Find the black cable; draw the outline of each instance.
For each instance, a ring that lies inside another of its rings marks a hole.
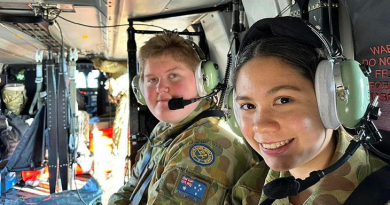
[[[88,205],[87,204],[82,198],[77,187],[76,178],[76,174],[74,174],[74,180],[76,191],[80,199],[84,205]]]
[[[225,76],[223,84],[224,85],[226,86],[222,88],[220,99],[218,103],[218,109],[221,109],[223,104],[223,100],[226,93],[226,90],[230,76],[230,71],[232,63],[232,57],[231,50],[233,43],[237,36],[238,35],[234,35],[233,39],[231,41],[229,50],[227,56],[227,63],[226,67]]]
[[[60,65],[61,71],[59,72],[64,72],[64,64],[63,66],[64,62],[63,60],[64,58],[64,48],[63,33],[61,28],[59,24],[55,19],[54,21],[57,25],[60,31],[61,37],[61,43],[60,58]]]
[[[63,77],[65,77],[65,72],[63,63],[64,59],[64,48],[63,35],[62,30],[58,22],[55,19],[54,23],[55,22],[59,28],[61,36],[61,56],[60,54],[61,62],[60,60],[61,71],[59,72],[63,72]],[[76,191],[80,199],[83,203],[84,205],[88,205],[87,204],[82,198],[77,187],[76,179],[76,175],[77,174],[73,173],[74,177],[74,180]],[[67,98],[68,106],[71,110],[71,106],[69,106],[69,98]],[[73,166],[74,160],[72,160],[72,164],[71,168],[73,171]],[[61,83],[61,79],[60,80],[59,78],[58,83]],[[75,153],[76,151],[76,146],[74,151]],[[58,86],[58,90],[60,87],[61,86]],[[67,91],[66,93],[68,93]],[[58,91],[59,93],[59,90]]]
[[[55,22],[59,28],[61,36],[61,56],[60,54],[61,60],[61,69],[63,73],[63,77],[65,77],[64,62],[64,46],[63,35],[62,30],[58,22],[56,20]],[[71,104],[70,99],[71,98],[67,97],[67,104],[71,115],[70,118],[70,127],[73,129],[75,128],[75,126],[73,122],[73,118],[76,116],[72,116],[73,111],[72,108]],[[76,156],[77,146],[77,141],[76,139],[75,145],[76,145],[74,149],[74,156]],[[65,91],[68,96],[69,92],[69,91],[66,86],[65,90],[66,89]],[[75,159],[73,159],[72,162],[73,164],[75,161]],[[75,131],[76,130],[72,130],[73,133],[75,133]],[[61,82],[59,79],[59,83]],[[59,86],[58,87],[59,89]],[[59,90],[58,91],[59,93]]]
[[[84,201],[79,192],[76,181],[76,170],[74,168],[74,164],[76,164],[77,153],[78,145],[78,136],[79,138],[78,134],[76,139],[76,137],[72,138],[75,140],[75,144],[73,152],[73,156],[72,158],[71,165],[72,173],[74,177],[74,182],[76,191],[80,200],[81,200],[84,205],[86,205],[88,204]],[[71,119],[75,117],[76,116],[72,116],[72,109],[71,105],[70,98],[67,98],[67,103],[70,110],[71,116],[70,123],[72,128],[73,127],[74,129],[73,119]],[[75,132],[74,133],[75,135]],[[76,166],[77,168],[77,165]]]
[[[61,28],[58,23],[58,22],[54,20],[59,16],[59,14],[53,19],[55,23],[56,23],[59,28],[61,36],[62,45],[61,48],[63,45],[63,37]],[[57,87],[56,89],[56,78],[54,70],[53,70],[52,74],[53,82],[54,89],[56,92]],[[48,22],[50,26],[53,22],[52,20],[48,19],[47,19],[43,16],[42,15],[42,19],[47,22]],[[58,93],[54,92],[55,99],[57,99],[57,94]],[[53,56],[52,58],[53,62],[54,62]]]
[[[386,154],[385,154],[378,150],[370,143],[365,143],[364,145],[375,154],[384,159],[388,161],[390,161],[390,156]]]
[[[155,145],[154,144],[152,140],[154,139],[152,139],[147,135],[141,132],[140,132],[136,134],[138,135],[142,135],[147,138],[147,139],[149,142],[151,147],[153,148],[161,146],[164,142],[164,141],[159,143]]]
[[[25,184],[25,185],[21,187],[18,191],[18,192],[22,192],[22,189],[28,186],[28,185]]]
[[[322,170],[314,171],[310,172],[309,177],[302,179],[296,179],[293,176],[289,177],[279,178],[265,185],[263,190],[265,194],[268,198],[260,204],[262,205],[270,205],[277,199],[285,198],[285,197],[297,195],[299,193],[314,185],[322,178],[326,175],[334,171],[340,167],[354,154],[356,150],[360,147],[361,143],[359,140],[358,142],[351,140],[349,145],[342,156],[335,163],[328,167]],[[282,179],[285,185],[284,187],[280,187],[279,185],[282,184]],[[274,188],[282,188],[282,189],[275,192]],[[291,182],[295,182],[292,185]]]
[[[333,38],[334,40],[333,35],[334,37],[333,29],[332,14],[332,10],[331,12],[332,6],[331,7],[332,0],[328,0],[328,14],[329,22],[330,36],[331,40],[330,38],[330,44],[332,48],[333,46]]]
[[[170,137],[167,137],[164,141],[158,142],[160,143],[154,144],[154,143],[150,137],[143,133],[139,132],[138,134],[140,134],[146,137],[150,144],[151,149],[152,148],[159,147],[163,145],[168,141],[170,140]]]
[[[330,35],[335,42],[336,42],[338,50],[335,50],[337,51],[333,54],[340,56],[343,56],[343,49],[342,45],[340,41],[335,35],[331,34]],[[333,45],[331,45],[332,50],[333,49]]]
[[[75,24],[81,26],[92,28],[107,28],[114,27],[129,26],[129,24],[123,24],[107,26],[95,26],[87,25],[79,23],[72,21],[60,16],[57,16],[60,18],[70,23]],[[148,26],[155,27],[163,30],[167,30],[162,27],[148,24],[134,24],[132,25],[137,25]]]

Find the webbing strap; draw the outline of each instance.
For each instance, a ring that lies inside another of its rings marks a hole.
[[[380,205],[386,204],[390,199],[390,164],[376,171],[365,178],[352,193],[348,198],[344,204],[345,205],[367,204]]]
[[[150,173],[144,182],[138,190],[134,196],[132,195],[133,198],[131,202],[131,205],[138,205],[142,198],[143,194],[144,193],[146,189],[149,185],[154,174],[156,170],[156,168],[153,168],[152,172]]]
[[[225,115],[225,113],[221,110],[207,110],[203,112],[196,116],[191,122],[192,123],[188,123],[186,127],[183,131],[196,122],[203,118],[212,117],[224,117]]]
[[[69,144],[70,155],[69,160],[69,166],[70,166],[72,170],[70,174],[69,175],[70,182],[69,183],[69,189],[72,190],[73,188],[74,183],[73,182],[75,174],[75,170],[76,166],[75,166],[77,155],[77,151],[78,135],[77,130],[78,132],[78,118],[76,112],[77,112],[76,93],[75,73],[76,69],[77,51],[76,47],[69,50],[70,53],[69,68],[68,72],[69,86],[70,117],[69,121],[70,125],[69,130],[70,135]]]
[[[39,49],[38,49],[36,53],[36,63],[37,61],[36,70],[36,76],[35,80],[36,86],[36,91],[32,102],[29,110],[29,114],[32,115],[34,114],[34,110],[36,104],[37,106],[37,110],[39,110],[42,106],[43,100],[40,96],[40,93],[42,88],[43,76],[42,69],[43,51]]]
[[[69,50],[70,54],[70,59],[68,75],[69,82],[70,106],[71,110],[70,108],[71,113],[70,120],[72,121],[70,125],[70,134],[72,135],[76,135],[77,124],[76,111],[76,87],[75,78],[76,66],[77,66],[76,62],[78,58],[77,49],[78,48],[73,48]]]
[[[141,180],[146,173],[146,170],[145,170],[150,161],[153,149],[151,146],[144,158],[141,167],[141,176],[140,178]],[[142,199],[142,195],[145,190],[144,188],[141,192],[141,188],[140,188],[131,194],[130,200],[133,201],[135,197],[140,195]],[[151,180],[152,175],[155,173],[153,171],[153,174],[151,172],[148,177],[143,183],[141,186],[141,187],[145,185],[146,186],[148,186],[150,182],[150,180],[148,181],[149,177]]]
[[[57,127],[57,110],[55,82],[56,82],[55,77],[54,64],[54,60],[49,60],[46,66],[46,72],[47,96],[47,126],[49,137],[49,149],[48,147],[49,152],[48,161],[49,175],[49,179],[50,193],[55,193],[56,184],[57,180],[57,160],[58,156]]]
[[[6,116],[1,114],[0,112],[0,131],[2,131],[7,128],[7,121],[6,123],[7,119]]]
[[[0,184],[1,182],[1,198],[5,197],[3,198],[5,198],[6,194],[6,175],[8,174],[8,170],[6,166],[1,170],[0,174],[1,180]]]
[[[145,156],[145,157],[142,163],[141,168],[141,173],[144,173],[146,168],[150,161],[153,149],[152,147],[151,147]]]
[[[62,188],[62,190],[68,190],[68,169],[69,165],[68,160],[69,162],[68,155],[68,132],[67,109],[67,97],[65,80],[63,71],[60,70],[58,77],[58,87],[57,110],[58,108],[57,115],[57,120],[58,146],[59,166],[59,170]]]
[[[71,109],[70,110],[72,123],[71,121],[70,133],[73,135],[76,135],[77,126],[76,109],[76,88],[77,90],[74,76],[74,72],[76,70],[76,66],[71,65],[70,67],[70,71],[73,71],[73,72],[70,72],[69,78],[70,80],[69,84],[70,104]]]

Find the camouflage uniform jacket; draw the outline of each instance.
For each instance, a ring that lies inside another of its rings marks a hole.
[[[386,163],[371,154],[362,146],[360,146],[353,156],[344,164],[338,169],[322,178],[316,185],[318,185],[311,196],[302,205],[309,205],[313,204],[320,205],[330,204],[335,205],[343,204],[351,194],[357,186],[360,183],[369,175],[382,167],[386,165]],[[263,162],[260,162],[243,175],[233,189],[232,198],[234,204],[259,204],[264,201],[267,197],[262,191],[264,185],[277,178],[290,176],[289,172],[280,172],[272,170]],[[335,163],[344,153],[349,144],[350,137],[345,131],[340,129],[338,139],[337,145],[331,164]],[[289,205],[290,203],[288,197],[274,201],[273,205]],[[389,202],[385,204],[390,204]]]
[[[255,153],[246,143],[244,139],[236,135],[228,128],[220,125],[228,125],[223,120],[215,117],[210,117],[201,119],[194,123],[183,132],[181,128],[198,114],[214,106],[210,101],[203,100],[195,110],[185,119],[180,123],[173,126],[169,124],[160,122],[153,131],[151,137],[154,145],[161,144],[170,135],[176,136],[170,145],[166,147],[162,145],[153,148],[152,157],[145,171],[150,172],[154,169],[156,169],[147,191],[145,191],[141,204],[147,203],[150,204],[221,204],[226,198],[230,199],[229,194],[231,189],[240,177],[247,171],[258,161]],[[109,204],[130,204],[129,198],[133,191],[138,190],[147,176],[141,173],[141,165],[145,156],[151,146],[148,142],[140,151],[137,157],[137,161],[133,168],[129,182],[110,198]]]

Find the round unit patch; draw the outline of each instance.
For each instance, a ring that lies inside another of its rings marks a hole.
[[[203,166],[207,166],[211,165],[214,161],[215,159],[213,150],[207,146],[203,144],[195,144],[190,148],[189,153],[190,157],[193,162],[198,165]]]

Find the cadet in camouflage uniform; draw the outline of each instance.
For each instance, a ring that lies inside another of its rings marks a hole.
[[[282,17],[271,19],[263,19],[254,24],[244,38],[233,79],[235,95],[235,112],[238,123],[245,138],[249,143],[264,159],[241,177],[232,191],[232,204],[260,204],[268,198],[263,191],[263,187],[270,182],[281,177],[293,176],[302,179],[308,177],[310,172],[324,169],[335,163],[345,152],[352,137],[341,126],[336,130],[326,128],[319,111],[314,88],[314,75],[320,61],[324,59],[314,47],[320,48],[323,44],[314,40],[318,38],[301,19],[290,17]],[[361,146],[349,160],[336,170],[327,175],[317,183],[297,195],[275,200],[272,205],[302,204],[307,205],[316,204],[330,204],[334,205],[343,204],[359,184],[370,174],[387,165],[384,161],[370,154],[365,147]],[[302,30],[294,33],[298,28]],[[303,37],[304,41],[296,35]]]
[[[110,198],[109,203],[123,205],[132,203],[131,195],[137,193],[149,176],[152,177],[150,183],[142,197],[140,204],[220,204],[230,197],[230,190],[237,181],[257,160],[257,156],[242,137],[235,135],[224,120],[216,117],[206,117],[192,123],[194,118],[204,111],[217,108],[212,100],[206,99],[188,106],[180,110],[169,110],[167,105],[170,98],[182,97],[186,99],[198,97],[194,74],[194,70],[200,62],[195,52],[183,39],[176,34],[164,34],[156,36],[147,42],[140,50],[140,77],[147,106],[160,122],[154,129],[150,137],[151,141],[140,150],[132,170],[129,182]],[[153,145],[151,160],[144,170],[142,170],[142,166],[148,153]]]
[[[367,154],[367,150],[361,146],[349,160],[339,168],[333,172],[327,175],[314,186],[316,187],[308,199],[303,204],[305,205],[318,204],[323,204],[340,205],[344,203],[348,197],[361,182],[369,175],[387,164],[373,155]],[[259,163],[241,177],[233,190],[233,204],[258,204],[264,201],[268,197],[261,191],[264,185],[277,178],[291,176],[291,174],[287,171],[283,171],[281,172],[272,170],[263,162]],[[344,129],[340,128],[335,136],[337,139],[337,146],[333,156],[330,162],[331,165],[341,158],[349,144],[351,137]],[[272,205],[280,205],[289,204],[289,199],[287,197],[276,201]]]

